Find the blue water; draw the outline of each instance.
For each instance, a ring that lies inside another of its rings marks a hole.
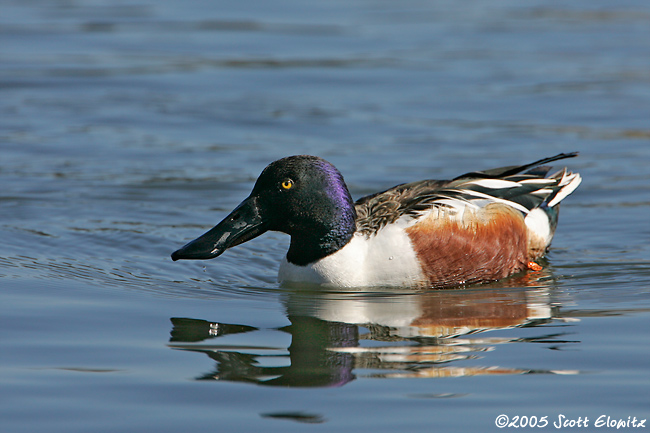
[[[554,429],[559,418],[590,418],[586,430],[600,431],[596,419],[650,419],[650,247],[650,123],[650,5],[643,1],[433,2],[416,1],[274,2],[87,1],[65,2],[7,0],[0,9],[0,432],[356,431],[496,431],[495,419],[502,413],[515,423],[548,423],[541,430]],[[444,291],[319,291],[284,288],[276,283],[277,266],[289,243],[285,235],[269,233],[207,262],[172,262],[168,254],[219,221],[249,193],[256,176],[272,160],[292,154],[315,154],[330,160],[343,174],[355,198],[410,180],[452,177],[467,171],[523,163],[569,150],[582,153],[565,164],[583,175],[583,185],[563,203],[558,231],[543,271],[479,287]]]

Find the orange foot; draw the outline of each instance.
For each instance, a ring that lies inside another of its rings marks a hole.
[[[534,271],[539,271],[543,269],[542,266],[532,261],[529,261],[527,264],[528,269]]]

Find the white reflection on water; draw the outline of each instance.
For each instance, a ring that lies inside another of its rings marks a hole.
[[[558,318],[561,304],[548,273],[543,276],[532,272],[500,284],[461,290],[444,290],[398,293],[387,291],[364,292],[354,291],[318,291],[295,287],[286,291],[283,298],[286,315],[292,325],[272,330],[261,330],[252,326],[228,324],[185,318],[172,318],[173,327],[169,344],[171,348],[203,353],[216,361],[215,370],[198,376],[199,380],[222,380],[248,382],[261,385],[310,387],[341,386],[359,377],[386,378],[424,378],[486,375],[539,374],[579,374],[578,370],[563,370],[503,367],[489,364],[489,353],[498,349],[499,345],[515,343],[539,343],[556,348],[580,343],[567,337],[569,332],[552,330],[542,325],[572,321]],[[257,332],[276,332],[289,334],[292,342],[288,347],[265,346],[249,334]],[[524,327],[540,328],[536,336],[489,336],[484,333]],[[227,343],[219,344],[219,339],[227,336]]]

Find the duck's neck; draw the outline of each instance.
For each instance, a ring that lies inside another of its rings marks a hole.
[[[345,246],[352,238],[356,230],[356,211],[351,200],[343,206],[333,209],[329,215],[320,215],[317,221],[311,221],[309,225],[305,225],[292,231],[290,247],[287,256],[288,262],[299,266],[304,266],[335,253]]]

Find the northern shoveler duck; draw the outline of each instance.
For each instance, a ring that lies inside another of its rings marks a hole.
[[[542,269],[534,261],[545,254],[555,230],[560,202],[579,186],[581,177],[564,169],[547,177],[550,168],[542,164],[576,156],[578,153],[563,153],[528,164],[467,173],[450,180],[425,180],[408,183],[353,201],[341,174],[333,165],[318,157],[302,155],[283,158],[268,165],[258,178],[250,195],[214,228],[173,253],[172,260],[216,258],[227,249],[250,240],[269,230],[284,232],[291,236],[290,248],[280,267],[279,278],[281,282],[302,282],[344,287],[380,286],[445,287],[497,280],[527,269]]]

